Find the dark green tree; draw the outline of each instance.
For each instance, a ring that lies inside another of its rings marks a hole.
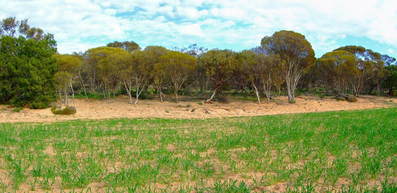
[[[31,39],[27,39],[21,36],[17,38],[9,36],[2,36],[0,39],[0,102],[17,106],[27,106],[31,108],[44,108],[48,106],[50,102],[55,101],[55,92],[54,75],[57,70],[57,66],[55,58],[52,56],[56,53],[56,49],[52,46],[55,45],[55,41],[45,39],[41,40]]]

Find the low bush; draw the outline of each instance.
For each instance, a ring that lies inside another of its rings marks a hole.
[[[346,101],[346,97],[341,95],[337,95],[336,97],[335,95],[335,99],[338,101]]]
[[[358,100],[356,99],[358,98],[352,95],[348,95],[347,97],[346,95],[346,101],[351,102],[357,102]]]
[[[76,113],[76,108],[72,106],[66,106],[65,108],[57,107],[52,107],[51,110],[53,114],[60,115],[72,115]]]
[[[352,95],[338,95],[334,97],[336,98],[335,99],[338,101],[344,101],[353,102],[357,102],[357,97],[356,97]]]
[[[23,109],[23,107],[16,107],[11,110],[14,112],[21,112]]]

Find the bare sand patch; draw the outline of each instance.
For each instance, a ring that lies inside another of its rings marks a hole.
[[[74,99],[74,105],[77,109],[77,114],[68,116],[60,115],[55,115],[48,109],[32,110],[34,109],[24,109],[19,112],[14,112],[9,108],[0,104],[0,122],[51,122],[81,119],[96,120],[101,119],[124,118],[191,118],[198,119],[228,117],[269,115],[280,114],[316,112],[333,111],[369,109],[374,108],[385,108],[397,105],[397,99],[383,97],[367,96],[359,97],[357,103],[351,103],[344,101],[337,101],[331,98],[319,99],[321,98],[307,96],[301,97],[297,97],[297,102],[294,104],[288,104],[286,97],[277,97],[274,101],[260,104],[250,101],[232,101],[227,104],[220,103],[204,104],[198,101],[192,102],[182,102],[178,103],[170,102],[162,102],[155,100],[141,100],[138,105],[128,104],[128,99],[125,96],[107,100],[79,99]]]

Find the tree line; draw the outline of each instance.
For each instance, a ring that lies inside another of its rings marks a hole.
[[[258,47],[239,52],[218,49],[208,50],[195,44],[183,49],[169,49],[159,46],[148,46],[143,49],[133,41],[113,42],[101,47],[90,49],[83,53],[61,54],[56,53],[56,43],[52,35],[44,33],[42,29],[30,27],[25,20],[19,21],[14,18],[6,18],[0,24],[0,102],[17,106],[28,106],[34,108],[42,108],[46,106],[58,96],[64,104],[68,105],[70,96],[76,93],[85,95],[100,94],[107,99],[121,93],[129,96],[129,102],[136,104],[142,96],[153,90],[162,102],[166,96],[172,96],[177,103],[180,99],[180,95],[188,92],[205,97],[207,103],[225,96],[226,92],[233,90],[253,94],[261,104],[262,95],[269,101],[276,95],[286,94],[290,103],[295,103],[296,90],[332,95],[362,94],[393,95],[397,82],[396,59],[360,46],[345,46],[329,52],[319,58],[315,58],[315,53],[309,41],[300,33],[285,30],[277,32],[258,41]]]

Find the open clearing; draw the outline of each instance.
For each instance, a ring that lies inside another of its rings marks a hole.
[[[276,97],[273,101],[266,103],[258,104],[254,101],[231,100],[228,104],[217,103],[209,104],[203,104],[200,100],[195,101],[175,103],[173,102],[166,102],[162,103],[157,100],[141,100],[138,105],[128,104],[127,97],[120,97],[113,99],[105,100],[77,99],[73,102],[77,109],[77,115],[65,116],[55,115],[48,109],[35,110],[29,109],[25,109],[20,112],[13,112],[12,109],[0,105],[0,122],[50,122],[66,120],[87,119],[92,119],[137,118],[171,118],[196,119],[244,116],[254,116],[296,113],[317,112],[347,110],[353,110],[392,107],[397,105],[397,98],[392,98],[369,96],[361,96],[356,103],[351,103],[344,101],[337,101],[332,98],[321,99],[317,97],[302,96],[297,98],[297,104],[289,104],[286,97]]]
[[[50,123],[0,123],[0,192],[16,190],[22,192],[30,191],[47,192],[73,191],[106,192],[261,192],[265,191],[284,192],[316,192],[339,191],[360,192],[382,188],[384,192],[397,192],[397,108],[354,111],[330,112],[231,118],[197,119],[118,119],[94,121],[84,120]]]

